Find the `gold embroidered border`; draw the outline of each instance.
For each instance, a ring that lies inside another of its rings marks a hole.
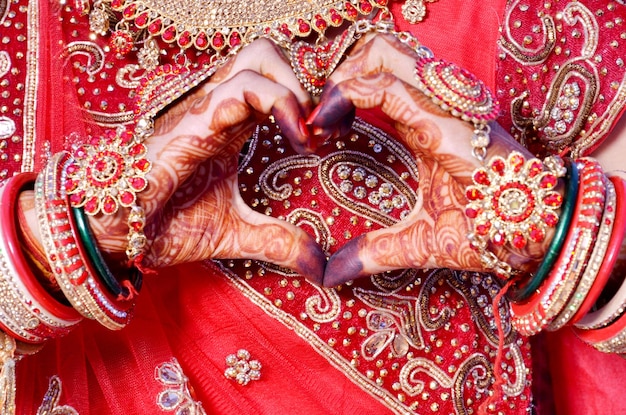
[[[22,172],[28,172],[33,171],[36,146],[36,120],[37,98],[39,79],[38,67],[39,55],[39,4],[37,0],[28,1],[28,21],[27,52],[26,56],[27,68],[25,93],[24,102],[24,109],[23,124],[24,130],[22,164],[21,168]]]
[[[298,321],[295,317],[276,307],[269,301],[257,292],[249,285],[225,267],[221,267],[218,263],[203,262],[203,265],[224,276],[230,284],[271,317],[279,321],[309,343],[317,352],[323,356],[335,367],[342,372],[356,384],[395,413],[399,415],[415,415],[416,413],[408,407],[399,402],[395,397],[385,390],[379,387],[372,381],[364,377],[358,370],[353,367],[336,351],[330,347],[326,343]]]

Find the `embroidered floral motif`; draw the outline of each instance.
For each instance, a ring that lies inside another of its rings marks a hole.
[[[38,410],[36,415],[78,415],[79,413],[72,407],[68,405],[59,405],[59,399],[62,392],[62,385],[61,380],[56,376],[52,376],[49,381],[49,386],[42,403]]]
[[[224,373],[227,378],[234,380],[242,386],[248,385],[250,381],[255,381],[260,379],[261,375],[260,371],[262,367],[261,363],[257,360],[251,360],[251,355],[246,349],[241,349],[236,352],[238,353],[228,355],[225,360],[226,362],[227,368]]]
[[[188,385],[188,379],[184,374],[182,369],[176,359],[171,360],[156,367],[155,372],[155,379],[164,386],[164,390],[159,393],[156,400],[157,405],[164,411],[170,412],[174,412],[174,415],[207,415],[200,402],[194,400],[190,392]]]

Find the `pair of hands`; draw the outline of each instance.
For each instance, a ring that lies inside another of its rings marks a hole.
[[[391,35],[375,34],[360,40],[349,57],[333,72],[317,105],[300,84],[281,51],[270,40],[260,39],[247,46],[198,89],[171,108],[156,121],[154,135],[146,141],[153,166],[147,190],[138,195],[140,204],[146,209],[149,246],[144,265],[155,268],[212,258],[247,258],[271,262],[294,270],[316,283],[331,286],[359,277],[394,269],[411,268],[450,268],[480,270],[481,264],[466,237],[471,224],[464,214],[465,188],[471,181],[471,174],[481,163],[472,157],[470,141],[473,126],[447,114],[415,88],[414,69],[417,54]],[[239,151],[258,121],[272,114],[295,150],[302,153],[314,152],[317,144],[349,130],[355,109],[372,109],[378,107],[395,122],[399,140],[419,159],[420,186],[418,203],[406,219],[394,226],[365,234],[344,245],[329,259],[310,235],[289,223],[255,212],[245,204],[239,193],[237,179],[237,159]],[[113,253],[125,250],[126,225],[120,217],[100,218],[94,225],[101,248]],[[505,155],[514,149],[527,154],[519,145],[494,125],[489,155]]]

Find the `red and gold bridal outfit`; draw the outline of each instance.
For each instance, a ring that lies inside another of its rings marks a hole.
[[[170,268],[145,282],[130,326],[119,332],[110,332],[93,322],[86,322],[73,332],[18,363],[18,414],[244,413],[248,414],[325,413],[474,414],[492,392],[493,366],[498,344],[492,301],[500,286],[489,275],[441,270],[424,272],[411,270],[381,275],[333,289],[316,287],[286,270],[253,261],[221,261]],[[144,73],[134,53],[119,57],[108,42],[110,36],[90,36],[85,3],[0,2],[0,22],[4,27],[0,58],[2,176],[17,171],[37,171],[51,154],[81,140],[85,133],[132,122],[134,101]],[[376,114],[362,113],[350,133],[323,146],[315,155],[297,156],[271,121],[259,125],[242,156],[239,175],[241,195],[258,211],[283,218],[308,230],[330,253],[358,234],[397,222],[415,205],[419,178],[414,158],[393,139],[393,130]],[[402,20],[401,3],[391,5],[399,27],[412,30],[436,55],[468,68],[496,89],[505,109],[513,102],[520,102],[521,112],[502,115],[505,126],[526,126],[533,109],[552,104],[570,78],[556,69],[597,43],[592,55],[574,62],[592,74],[603,72],[593,56],[603,56],[597,45],[610,45],[600,31],[589,31],[624,15],[623,7],[602,2],[581,6],[573,30],[558,20],[553,30],[550,25],[571,3],[512,2],[506,9],[503,1],[485,7],[455,0],[444,0],[428,5],[427,21],[412,27]],[[507,414],[526,414],[532,405],[530,341],[514,333],[505,320],[504,387],[497,409]],[[564,334],[548,343],[554,377],[574,378],[561,363],[572,358],[580,371],[593,361],[603,391],[611,391],[618,385],[623,361],[594,352]],[[608,121],[595,129],[597,141],[606,136],[623,106],[623,68],[614,66],[593,91],[583,88],[579,96],[603,103],[593,108],[596,118]],[[180,29],[169,44],[162,43],[167,31],[162,31],[160,64],[181,62],[178,45],[237,42],[237,37],[196,36],[188,39]],[[560,136],[556,150],[576,142],[591,112],[584,104],[562,133],[548,133],[560,119],[547,118],[542,126],[544,135]],[[596,413],[601,404],[620,408],[620,402],[588,398],[595,377],[585,375],[587,384],[555,391],[556,397],[584,396],[576,413]],[[586,47],[573,48],[568,54],[538,48],[551,29],[557,41],[579,31]],[[533,95],[522,97],[523,86],[532,83],[536,70],[552,81],[548,89],[532,88]],[[188,62],[206,62],[210,55],[187,48]],[[238,381],[224,375],[231,363],[243,373]],[[577,348],[576,354],[551,355],[561,345]],[[357,2],[354,7],[365,13],[377,3]],[[497,52],[498,26],[504,23],[502,48]],[[140,13],[129,11],[129,21],[137,22]],[[508,315],[508,304],[502,303],[498,313]],[[622,43],[619,28],[609,34]],[[528,11],[539,10],[547,17],[540,19]],[[194,180],[201,186],[203,171],[199,170]],[[260,377],[245,370],[257,368],[260,361]],[[191,65],[191,74],[200,72],[202,67]],[[564,413],[573,413],[573,408],[560,405]],[[94,120],[90,125],[75,122],[80,119]],[[126,2],[150,7],[152,3]],[[180,94],[188,87],[179,82]],[[588,142],[580,150],[595,147]],[[533,140],[527,129],[524,139]],[[332,13],[322,17],[332,22]]]

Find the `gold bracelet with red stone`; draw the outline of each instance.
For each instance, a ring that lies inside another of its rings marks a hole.
[[[134,304],[131,302],[119,301],[111,295],[96,277],[97,273],[93,270],[80,240],[77,235],[74,220],[71,211],[68,196],[65,191],[66,170],[73,161],[69,153],[63,152],[54,155],[37,178],[36,187],[36,206],[44,248],[46,252],[59,286],[74,308],[85,317],[94,319],[107,328],[114,330],[122,329],[129,322]]]
[[[58,301],[44,289],[30,268],[19,242],[17,226],[16,209],[17,201],[22,190],[32,188],[36,175],[32,173],[22,173],[3,182],[0,188],[0,299],[0,328],[17,340],[29,343],[42,343],[47,340],[66,335],[82,318],[75,310]]]
[[[120,206],[130,209],[128,220],[129,229],[127,255],[131,264],[141,269],[141,265],[147,240],[143,231],[145,223],[145,214],[143,208],[137,204],[137,193],[144,190],[148,183],[145,176],[151,170],[151,163],[146,159],[147,149],[143,142],[152,132],[152,124],[145,120],[136,124],[134,131],[129,128],[123,127],[105,131],[102,136],[91,137],[84,143],[75,147],[72,152],[70,162],[68,163],[64,185],[72,207],[82,207],[87,215],[94,216],[99,214],[112,215],[118,212]]]
[[[599,164],[593,159],[586,158],[577,160],[577,164],[580,169],[580,186],[576,207],[571,226],[560,254],[552,270],[535,294],[523,303],[511,303],[511,323],[521,335],[534,335],[549,325],[558,315],[562,311],[577,285],[583,272],[597,234],[606,198],[606,188],[605,177]]]
[[[593,295],[592,288],[597,282],[603,287],[607,281],[599,275],[600,268],[604,260],[612,233],[614,228],[616,208],[616,193],[614,183],[610,180],[606,180],[607,187],[605,207],[597,237],[595,238],[593,250],[586,265],[584,272],[574,292],[561,313],[547,329],[551,331],[557,330],[568,324],[573,324],[588,312],[595,300],[588,305],[584,305],[589,295]]]

